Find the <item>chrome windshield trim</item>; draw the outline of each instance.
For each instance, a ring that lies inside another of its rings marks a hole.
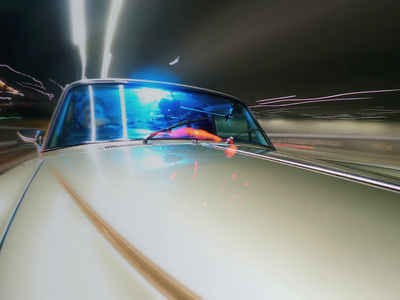
[[[327,167],[303,163],[290,160],[289,159],[279,158],[263,155],[237,149],[236,153],[261,159],[298,167],[304,169],[315,171],[341,178],[345,178],[353,181],[361,183],[375,186],[386,189],[392,191],[400,192],[400,184],[396,184],[377,179],[371,177],[354,174],[343,171],[336,170]],[[225,151],[227,148],[222,146],[211,144],[202,144],[203,146]]]

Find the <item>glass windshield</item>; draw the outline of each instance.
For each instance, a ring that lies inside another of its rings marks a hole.
[[[69,90],[60,108],[49,136],[48,148],[69,146],[93,142],[117,140],[141,140],[180,139],[190,139],[205,140],[215,142],[223,142],[233,136],[235,142],[246,142],[268,146],[264,132],[258,126],[247,109],[240,102],[210,93],[164,85],[160,86],[129,84],[98,83],[90,85],[79,86]]]

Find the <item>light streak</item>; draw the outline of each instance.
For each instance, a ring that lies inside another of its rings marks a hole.
[[[90,105],[91,121],[91,141],[96,141],[96,132],[95,113],[95,109],[94,100],[93,89],[91,85],[90,84],[88,88],[89,90]]]
[[[17,90],[11,87],[6,85],[4,82],[0,81],[1,87],[2,85],[5,90],[4,91],[0,90],[0,93],[2,93],[17,94],[24,95],[21,93]]]
[[[169,65],[173,65],[179,62],[180,58],[180,56],[177,57],[177,58],[169,63]]]
[[[400,112],[400,110],[387,109],[379,108],[374,108],[368,109],[369,108],[365,109],[362,110],[366,111],[373,111],[385,113],[396,113]]]
[[[107,29],[106,33],[106,37],[104,50],[103,57],[103,61],[101,73],[101,78],[107,78],[109,66],[111,61],[112,55],[110,51],[113,37],[119,13],[121,9],[122,5],[122,0],[114,0],[113,2],[112,0],[112,5],[109,17]]]
[[[55,84],[59,87],[60,87],[61,90],[65,90],[64,89],[60,84],[53,80],[49,78],[48,79],[48,80]]]
[[[54,96],[54,94],[50,93],[46,93],[38,89],[32,87],[23,83],[17,82],[17,84],[25,88],[33,90],[43,95],[48,97],[50,99],[48,100],[53,100]]]
[[[0,117],[0,120],[4,120],[15,119],[21,119],[21,117],[12,116],[10,117]],[[1,145],[5,145],[6,142],[2,143],[0,143]],[[13,140],[12,143],[14,143]]]
[[[288,99],[297,97],[295,96],[297,95],[292,95],[290,96],[285,96],[281,97],[271,98],[261,100],[257,100],[254,102],[261,102],[275,100]]]
[[[297,145],[293,144],[281,143],[274,143],[274,146],[282,147],[286,147],[291,148],[299,149],[314,150],[314,147],[312,146]]]
[[[12,100],[12,98],[10,97],[0,97],[0,100]]]
[[[302,102],[289,103],[283,104],[270,104],[270,103],[251,106],[249,107],[252,108],[256,108],[275,107],[284,107],[298,105],[312,103],[330,102],[337,101],[348,101],[361,100],[372,99],[372,97],[357,97],[353,98],[344,98],[330,99],[320,100],[316,100],[312,98],[307,99],[296,99]],[[275,103],[276,102],[271,102],[271,103]],[[307,101],[303,101],[301,100],[305,100]]]
[[[387,89],[383,90],[378,90],[362,91],[350,92],[332,95],[328,96],[311,98],[307,98],[301,99],[302,98],[290,99],[283,99],[286,98],[294,98],[292,97],[282,97],[282,100],[279,100],[279,98],[274,98],[261,100],[257,100],[254,102],[268,102],[267,104],[282,102],[296,101],[313,100],[321,100],[335,98],[346,96],[356,95],[363,94],[382,93],[387,92],[395,92],[400,91],[400,89]],[[269,101],[271,100],[278,100],[276,101]],[[266,103],[261,103],[264,104]]]
[[[82,69],[82,81],[85,77],[86,63],[87,58],[86,57],[86,25],[84,9],[85,5],[85,0],[70,0],[71,9],[72,25],[72,30],[73,40],[74,44],[78,46],[79,51],[81,59]]]
[[[43,83],[29,75],[21,72],[17,71],[9,66],[8,65],[0,64],[0,67],[4,67],[9,69],[10,70],[15,73],[29,78],[35,82],[36,82],[40,85],[42,89],[45,89]]]
[[[345,98],[326,98],[323,97],[319,98],[301,98],[284,100],[280,100],[272,101],[265,103],[260,103],[260,105],[267,105],[275,103],[288,102],[293,102],[312,101],[319,102],[321,99],[321,102],[325,102],[323,100],[335,101],[336,100],[348,100],[346,99],[357,100],[369,99],[372,97],[363,97]]]
[[[20,83],[28,86],[32,86],[37,88],[46,90],[45,88],[41,86],[34,83],[24,82],[25,81],[20,81]]]
[[[363,94],[379,93],[390,92],[395,92],[400,91],[400,89],[387,89],[383,90],[377,90],[363,91],[351,92],[339,94],[328,96],[316,98],[313,99],[324,99],[340,97],[345,96]]]
[[[0,91],[0,93],[7,94],[15,95],[24,96],[24,94],[18,91],[17,92],[7,91]]]
[[[195,161],[194,166],[194,171],[192,177],[194,179],[196,179],[196,177],[198,170],[198,161]]]

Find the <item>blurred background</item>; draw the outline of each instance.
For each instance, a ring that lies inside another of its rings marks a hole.
[[[20,128],[46,128],[52,112],[65,85],[82,78],[117,77],[160,80],[198,86],[231,94],[246,102],[276,146],[281,151],[312,158],[365,164],[392,170],[400,170],[400,40],[399,0],[338,0],[334,1],[256,0],[237,1],[185,0],[59,0],[14,1],[2,0],[0,12],[0,173],[36,153],[31,148],[16,141],[16,131]]]

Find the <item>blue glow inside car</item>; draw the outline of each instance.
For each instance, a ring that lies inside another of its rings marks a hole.
[[[262,129],[252,116],[249,110],[239,101],[233,97],[204,90],[172,85],[168,85],[145,82],[133,82],[125,83],[112,82],[75,85],[67,89],[57,109],[57,121],[50,130],[45,149],[64,147],[95,142],[118,140],[142,140],[145,144],[150,139],[165,140],[169,139],[178,140],[194,139],[215,142],[225,142],[230,138],[234,138],[236,142],[244,142],[257,145],[270,146],[267,137]]]

